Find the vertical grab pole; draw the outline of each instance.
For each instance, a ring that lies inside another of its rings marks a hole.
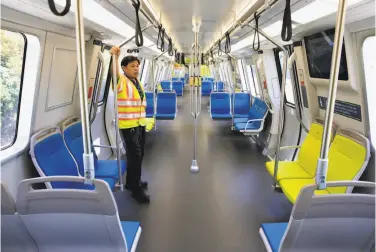
[[[328,158],[329,148],[331,136],[331,128],[333,121],[334,109],[337,89],[339,69],[340,64],[343,41],[345,23],[346,11],[346,6],[347,0],[341,0],[339,2],[337,14],[335,33],[333,50],[332,55],[331,67],[329,83],[328,104],[326,111],[325,118],[325,122],[323,134],[322,139],[322,143],[321,147],[320,156],[317,163],[316,174],[316,184],[319,189],[326,189],[326,178],[328,166]]]
[[[196,157],[197,137],[197,128],[198,106],[198,89],[199,79],[198,81],[199,75],[199,59],[198,54],[199,50],[198,39],[199,24],[195,22],[193,22],[194,29],[194,48],[192,60],[193,62],[193,70],[192,68],[193,74],[193,84],[195,99],[194,110],[193,108],[192,114],[194,121],[194,135],[193,156],[192,164],[189,171],[193,172],[198,172],[199,170]],[[192,94],[191,93],[191,102],[193,101],[192,96],[194,95]],[[192,90],[193,91],[191,86],[191,92],[192,93],[193,93]],[[192,104],[191,107],[192,109]]]
[[[197,96],[197,100],[199,101],[197,108],[197,118],[200,114],[201,110],[201,95],[202,89],[201,91],[202,86],[201,73],[201,67],[200,67],[203,62],[201,62],[201,47],[202,46],[198,45],[199,46],[199,50],[198,55],[200,59],[198,68],[199,74],[198,72],[199,78],[199,79],[198,83],[199,87],[197,87],[198,92]]]
[[[231,100],[232,102],[231,101],[232,122],[231,130],[234,130],[234,118],[235,106],[235,102],[236,84],[236,62],[234,57],[227,53],[226,53],[229,57],[230,59],[229,64],[230,62],[230,67],[232,67],[232,85],[233,96]]]
[[[83,155],[84,171],[84,184],[92,184],[92,181],[95,177],[94,161],[94,157],[92,152],[92,148],[89,129],[90,125],[88,108],[87,87],[86,65],[85,52],[84,29],[83,13],[82,4],[81,0],[77,0],[76,3],[75,22],[76,20],[76,44],[77,52],[78,74],[80,101],[80,107],[82,126],[83,143],[84,151]]]
[[[120,155],[120,133],[119,135],[118,112],[117,83],[117,75],[116,56],[112,54],[112,81],[114,97],[114,101],[115,121],[115,131],[116,151],[116,155],[117,163],[119,178],[119,187],[121,191],[124,191],[123,179],[122,174]]]

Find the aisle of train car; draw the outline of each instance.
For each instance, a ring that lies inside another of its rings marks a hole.
[[[264,246],[258,232],[261,223],[267,222],[288,221],[292,207],[283,194],[273,192],[271,188],[272,180],[264,165],[266,159],[262,156],[261,151],[251,139],[242,135],[231,132],[229,122],[214,122],[210,117],[207,107],[207,98],[202,100],[202,109],[198,125],[198,162],[200,169],[199,173],[191,173],[189,169],[192,160],[193,142],[193,120],[190,114],[190,97],[186,89],[184,97],[178,98],[178,115],[174,121],[157,121],[157,129],[147,134],[143,167],[143,178],[149,182],[149,193],[151,197],[151,203],[147,206],[136,204],[128,193],[115,192],[115,198],[118,204],[120,219],[125,220],[136,220],[140,221],[143,231],[137,251],[152,251],[156,252],[169,251],[217,251],[265,251]]]

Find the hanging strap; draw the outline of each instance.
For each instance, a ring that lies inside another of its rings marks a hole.
[[[258,32],[259,27],[258,22],[259,16],[257,16],[257,12],[256,11],[254,15],[255,25],[255,30],[253,42],[253,49],[254,51],[258,51],[260,49],[260,45],[259,30]],[[255,45],[256,35],[257,37],[257,48]]]
[[[168,50],[168,54],[169,56],[173,56],[173,46],[171,38],[169,38],[168,41],[169,41]]]
[[[163,52],[165,51],[164,44],[165,40],[164,42],[164,37],[165,29],[161,27],[163,26],[161,25],[159,25],[159,29],[157,43],[157,48],[161,50]]]
[[[64,16],[69,12],[71,5],[71,0],[66,0],[66,4],[64,9],[63,11],[59,13],[57,9],[56,10],[56,6],[54,0],[48,0],[49,7],[52,12],[57,16]]]
[[[229,32],[226,32],[226,36],[225,47],[225,53],[230,53],[231,51],[231,42]]]
[[[292,36],[292,28],[291,13],[290,4],[290,0],[286,0],[286,4],[284,12],[283,22],[282,26],[281,35],[283,41],[290,41]]]
[[[221,51],[222,53],[221,45],[221,41],[219,38],[218,43],[218,56],[221,56],[222,55]]]
[[[140,23],[139,14],[140,5],[141,5],[139,0],[132,0],[132,4],[135,9],[136,15],[136,20],[135,37],[135,42],[138,47],[144,46],[143,45],[143,36],[141,27]]]

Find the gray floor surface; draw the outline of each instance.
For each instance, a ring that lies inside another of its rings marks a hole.
[[[272,191],[272,178],[265,169],[266,158],[261,154],[261,150],[247,137],[231,131],[231,122],[213,121],[208,112],[208,98],[202,98],[202,109],[198,124],[197,159],[200,171],[192,174],[189,169],[192,161],[193,153],[194,124],[190,112],[190,93],[186,89],[184,97],[178,97],[178,115],[174,121],[157,121],[157,129],[147,134],[143,167],[143,178],[149,182],[150,205],[140,205],[131,198],[128,192],[115,192],[115,196],[118,206],[121,220],[133,220],[140,221],[143,231],[138,245],[137,252],[226,252],[266,251],[258,232],[261,223],[270,222],[288,221],[292,207],[283,194]]]

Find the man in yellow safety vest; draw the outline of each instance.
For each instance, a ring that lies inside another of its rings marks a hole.
[[[142,85],[138,79],[140,62],[138,58],[133,56],[127,56],[123,58],[120,65],[125,75],[120,74],[118,60],[120,53],[120,47],[112,47],[110,51],[111,55],[116,55],[117,76],[118,80],[117,86],[118,102],[118,118],[119,130],[121,131],[125,143],[127,160],[126,188],[132,191],[132,196],[140,203],[150,203],[150,197],[144,191],[148,185],[147,181],[141,181],[141,175],[142,163],[144,154],[145,134],[146,118],[145,120],[146,98]]]

